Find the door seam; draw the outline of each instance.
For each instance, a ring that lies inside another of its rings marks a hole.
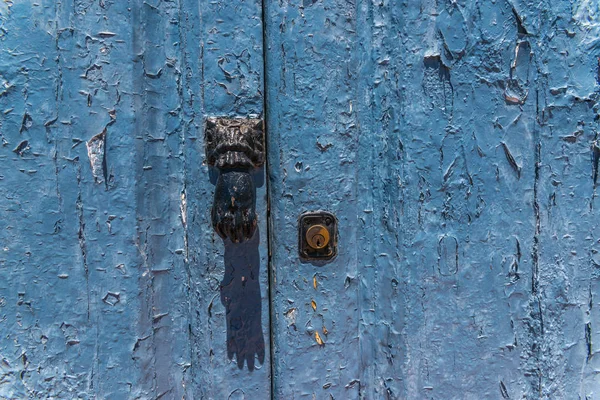
[[[270,184],[269,135],[268,122],[267,93],[267,45],[266,0],[261,0],[262,35],[263,76],[263,121],[265,152],[265,164],[266,206],[266,228],[267,254],[268,309],[269,313],[268,323],[269,331],[269,365],[270,371],[269,375],[270,381],[270,399],[275,400],[274,367],[274,335],[273,333],[275,320],[274,315],[275,310],[273,303],[274,296],[273,293],[273,273],[271,241],[271,197]]]

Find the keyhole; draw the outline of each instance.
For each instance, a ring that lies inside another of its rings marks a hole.
[[[320,234],[315,234],[312,238],[313,243],[313,247],[319,249],[325,246],[325,238]]]

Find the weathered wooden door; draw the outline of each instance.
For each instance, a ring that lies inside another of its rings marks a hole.
[[[259,1],[232,2],[139,0],[0,1],[0,244],[0,398],[179,399],[269,398],[270,388],[265,184],[258,185],[259,234],[241,248],[227,247],[213,232],[210,221],[214,178],[204,163],[203,127],[206,115],[263,115],[263,58],[262,9]],[[243,275],[248,278],[243,288],[239,283]],[[241,371],[235,362],[247,366]],[[233,268],[244,263],[244,270]]]
[[[600,397],[599,358],[600,222],[597,197],[599,93],[600,9],[597,1],[388,1],[266,1],[266,72],[271,229],[273,385],[275,398],[396,399],[591,399]],[[298,262],[295,220],[300,212],[321,209],[332,211],[339,220],[339,257],[323,267]]]
[[[600,11],[595,0],[570,1],[318,0],[263,1],[132,0],[12,1],[0,5],[0,398],[198,399],[596,399],[600,392],[598,373],[600,254],[598,204]],[[218,172],[205,165],[204,140],[205,119],[212,116],[265,118],[268,165],[253,174],[259,224],[253,239],[240,244],[223,241],[213,232],[210,213]],[[338,257],[326,262],[304,262],[298,256],[298,217],[306,211],[328,210],[338,218]]]

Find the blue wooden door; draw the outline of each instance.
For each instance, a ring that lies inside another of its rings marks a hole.
[[[600,397],[598,374],[600,223],[597,194],[599,94],[600,10],[597,1],[388,1],[266,1],[266,72],[271,224],[273,395],[278,399],[591,399]],[[297,254],[297,217],[302,211],[329,210],[339,219],[339,256],[325,266],[299,262]]]
[[[361,0],[219,1],[12,0],[0,5],[0,398],[183,399],[596,399],[600,391],[598,377],[600,242],[598,210],[600,9],[594,0],[524,1]],[[258,226],[253,239],[237,245],[213,233],[210,211],[219,172],[207,166],[203,131],[208,117],[262,117],[266,123],[268,165],[252,175],[256,187]],[[338,218],[338,256],[326,262],[301,261],[298,252],[298,217],[307,211],[329,211]]]
[[[262,11],[260,1],[233,2],[76,0],[69,1],[0,1],[0,254],[0,398],[113,399],[257,399],[270,397],[270,384],[265,187],[257,173],[259,232],[249,244],[233,249],[214,234],[209,220],[215,179],[205,162],[203,134],[206,116],[244,116],[263,113],[263,58]]]

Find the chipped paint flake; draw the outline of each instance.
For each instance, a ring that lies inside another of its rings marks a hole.
[[[102,132],[94,136],[86,143],[88,156],[90,161],[93,176],[96,183],[104,183],[106,179],[105,174],[105,149],[106,127]]]
[[[292,308],[290,309],[284,313],[287,323],[288,326],[292,326],[296,324],[296,321],[298,313],[298,309],[296,308]]]

